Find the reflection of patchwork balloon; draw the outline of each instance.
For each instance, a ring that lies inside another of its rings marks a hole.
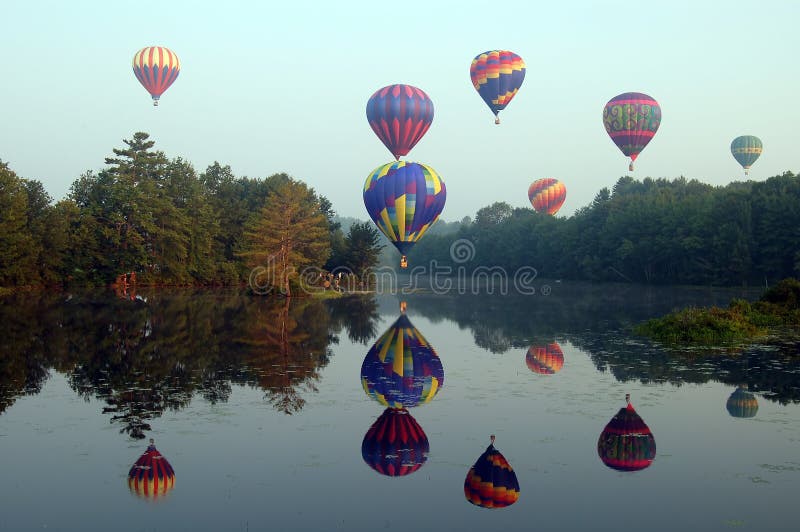
[[[597,444],[598,454],[605,465],[611,468],[621,471],[636,471],[649,467],[656,455],[656,447],[655,440],[649,428],[636,412],[629,401],[626,408],[621,408],[606,426],[601,434]]]
[[[389,476],[405,476],[419,469],[426,462],[429,451],[429,443],[426,435],[414,418],[404,409],[397,409],[387,408],[369,429],[362,443],[362,457],[367,464],[379,473]]]
[[[148,499],[155,499],[165,494],[174,487],[175,477],[173,468],[155,447],[152,440],[145,453],[134,463],[129,472],[128,483],[131,492]]]
[[[535,181],[531,184],[528,190],[528,197],[535,211],[552,215],[556,214],[563,204],[566,198],[566,188],[564,184],[555,178],[543,178]]]
[[[757,137],[749,135],[736,137],[732,142],[730,148],[733,156],[745,171],[745,175],[749,175],[749,169],[760,156],[763,150],[763,146],[761,140]]]
[[[465,498],[472,504],[486,508],[502,508],[512,505],[518,500],[520,490],[516,475],[504,456],[493,447],[494,438],[492,435],[492,442],[469,470],[464,483]]]
[[[396,159],[407,154],[425,134],[431,125],[434,114],[433,103],[425,92],[418,88],[408,85],[396,84],[381,88],[372,95],[368,101],[366,111],[368,122],[375,133]]]
[[[494,50],[482,53],[475,57],[470,68],[470,76],[474,87],[486,104],[496,116],[507,106],[517,93],[524,80],[526,69],[525,63],[520,56],[510,51],[502,50]],[[496,121],[499,125],[499,117]]]
[[[393,408],[409,408],[428,402],[436,395],[444,381],[444,373],[441,361],[435,351],[405,315],[401,315],[395,323],[379,338],[366,355],[361,368],[361,379],[364,390],[371,397],[385,406]]]
[[[735,391],[730,395],[726,403],[726,408],[731,416],[739,418],[748,418],[753,417],[757,414],[758,408],[758,402],[754,394],[741,387],[737,387]]]
[[[402,254],[406,255],[412,247],[438,218],[444,207],[446,198],[446,186],[439,176],[431,167],[420,163],[400,161],[382,165],[371,172],[364,185],[363,194],[364,203],[369,215],[378,228]]]
[[[554,374],[561,370],[564,364],[564,355],[558,343],[554,342],[545,346],[531,346],[527,352],[526,357],[526,364],[530,370],[540,374]]]
[[[660,125],[661,119],[661,110],[659,104],[651,97],[645,94],[632,92],[618,95],[610,100],[606,105],[603,112],[603,120],[607,133],[623,154],[631,159],[629,170],[633,171],[633,163],[641,152],[655,135]]]
[[[142,48],[135,55],[133,59],[133,71],[138,80],[151,95],[154,106],[158,105],[159,98],[171,85],[179,75],[180,69],[180,63],[176,54],[167,48],[158,46]]]

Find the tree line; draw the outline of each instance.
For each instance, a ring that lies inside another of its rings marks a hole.
[[[523,266],[534,267],[543,278],[664,284],[732,285],[774,283],[784,278],[798,276],[800,267],[800,176],[787,172],[760,182],[734,182],[724,186],[713,186],[684,178],[635,180],[630,177],[621,177],[611,189],[602,188],[591,203],[566,218],[537,213],[528,208],[513,208],[506,203],[498,202],[479,210],[474,218],[450,224],[450,232],[426,235],[409,255],[411,264],[428,266],[433,260],[438,267],[474,272],[476,268],[502,268],[510,273]],[[459,238],[470,242],[475,248],[469,260],[451,257],[451,247]]]
[[[199,175],[190,163],[180,158],[168,159],[164,153],[153,149],[154,143],[146,133],[138,132],[105,160],[107,166],[99,172],[88,171],[75,180],[66,199],[54,203],[39,181],[20,178],[0,160],[0,287],[71,285],[84,286],[108,285],[132,275],[141,285],[237,285],[248,281],[251,270],[261,266],[272,268],[271,280],[281,292],[288,293],[301,268],[365,270],[376,260],[380,249],[378,232],[368,223],[354,223],[343,233],[330,202],[304,183],[281,173],[262,179],[234,176],[230,167],[215,162]]]

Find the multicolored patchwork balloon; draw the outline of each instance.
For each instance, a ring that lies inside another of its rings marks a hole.
[[[603,112],[603,121],[608,134],[624,155],[631,159],[629,170],[633,171],[633,164],[640,153],[655,135],[661,123],[661,109],[658,103],[651,97],[641,93],[631,92],[618,95],[610,100],[606,105]]]
[[[558,343],[554,342],[543,346],[531,346],[526,353],[526,365],[533,372],[541,374],[554,374],[560,371],[564,364],[564,355]]]
[[[363,198],[369,216],[402,255],[401,266],[407,265],[406,254],[438,218],[444,208],[446,197],[446,186],[437,173],[429,166],[421,163],[398,161],[379,166],[369,174],[364,185]]]
[[[366,355],[361,367],[361,380],[365,393],[383,405],[392,408],[410,408],[429,402],[444,384],[444,373],[442,363],[435,351],[423,336],[412,324],[405,314],[402,314],[390,328],[379,338]]]
[[[470,76],[474,87],[484,101],[495,115],[495,123],[500,124],[498,113],[506,107],[518,92],[525,77],[526,65],[522,58],[513,52],[504,50],[492,50],[480,54],[473,59],[470,69]]]
[[[133,57],[133,70],[136,77],[139,81],[150,94],[153,100],[153,105],[157,106],[161,95],[168,89],[178,76],[180,71],[180,63],[176,54],[166,47],[154,46],[141,49]]]
[[[566,188],[564,184],[558,180],[553,178],[543,178],[535,181],[531,184],[528,190],[528,197],[535,211],[552,215],[556,214],[563,204],[566,198]]]
[[[129,472],[128,479],[128,485],[131,492],[148,499],[155,499],[165,494],[174,487],[175,477],[174,470],[167,460],[161,455],[154,445],[152,438],[146,452],[134,463]]]
[[[396,84],[381,88],[373,94],[367,102],[366,113],[369,124],[374,132],[397,160],[408,153],[427,132],[432,122],[434,115],[434,109],[432,101],[424,91],[412,85]]]
[[[757,413],[759,405],[755,395],[751,393],[744,387],[737,387],[735,391],[730,395],[726,403],[726,408],[731,416],[739,418],[749,418],[754,417]]]
[[[377,472],[387,476],[405,476],[418,470],[426,462],[429,451],[429,443],[426,435],[418,423],[409,413],[406,409],[399,409],[387,408],[369,429],[362,442],[362,456],[365,462]]]
[[[467,501],[475,505],[485,508],[502,508],[514,504],[519,498],[520,489],[516,475],[510,465],[502,454],[494,448],[495,435],[491,435],[491,443],[470,469],[464,483],[464,491]]]
[[[604,464],[610,468],[621,471],[636,471],[644,469],[650,466],[656,455],[656,445],[654,437],[649,428],[635,410],[630,402],[630,396],[626,394],[627,406],[619,411],[606,426],[600,435],[597,446],[598,455]]]
[[[760,156],[763,150],[763,146],[761,141],[758,137],[749,135],[741,136],[734,139],[731,144],[731,152],[733,156],[737,161],[743,167],[745,175],[748,175],[750,168]]]

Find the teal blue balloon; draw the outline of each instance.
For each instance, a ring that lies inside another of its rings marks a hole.
[[[741,136],[734,139],[731,144],[731,152],[733,156],[745,170],[745,175],[748,175],[749,169],[759,157],[763,150],[763,146],[761,140],[757,137],[749,135]]]

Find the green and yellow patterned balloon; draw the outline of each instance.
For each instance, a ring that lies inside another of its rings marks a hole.
[[[743,167],[745,175],[749,175],[749,169],[759,157],[764,149],[761,141],[758,137],[750,135],[744,135],[734,139],[731,144],[731,152],[733,156]]]

